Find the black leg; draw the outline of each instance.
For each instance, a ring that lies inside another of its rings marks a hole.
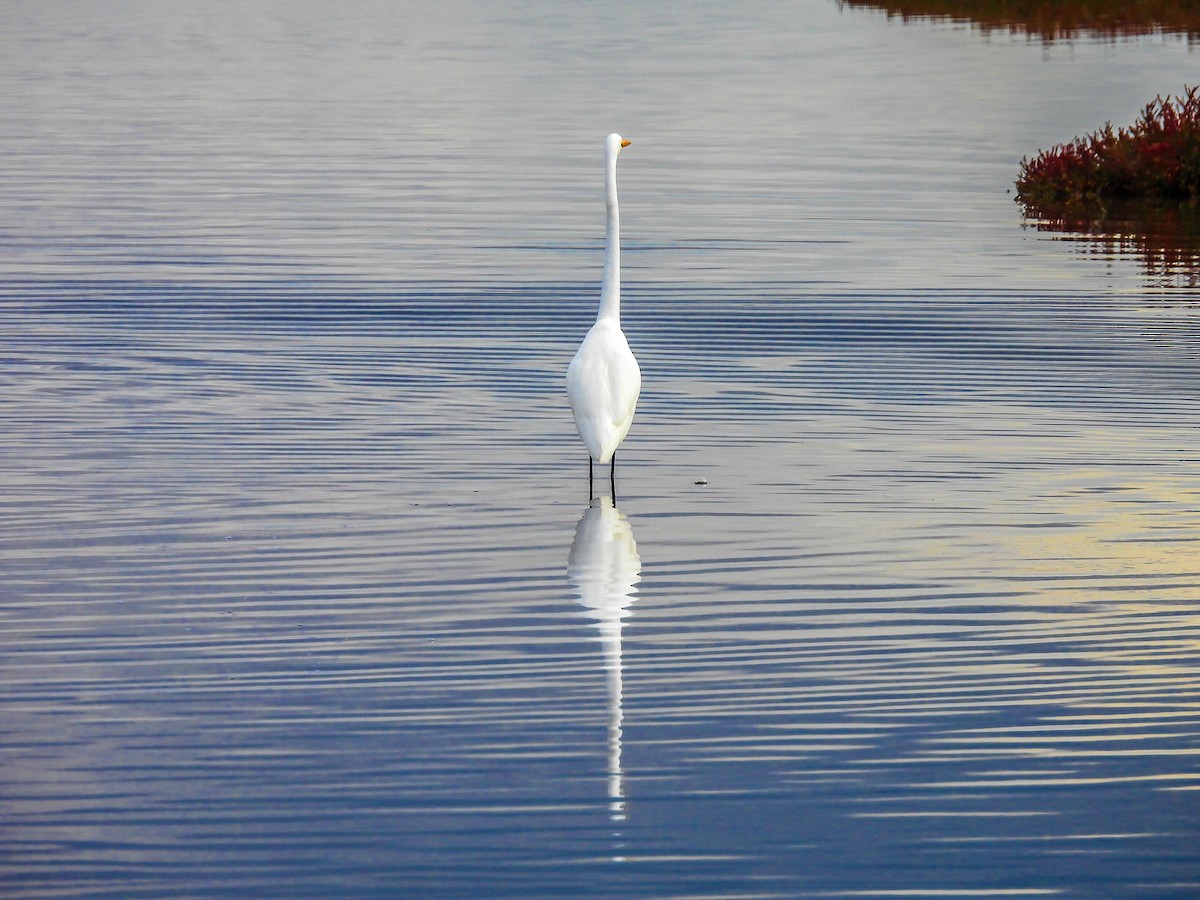
[[[588,461],[589,477],[589,505],[594,494],[593,489],[593,460],[589,453]]]
[[[610,487],[612,500],[615,507],[617,505],[615,482],[616,456],[614,451],[610,464]]]

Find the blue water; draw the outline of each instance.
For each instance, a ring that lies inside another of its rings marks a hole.
[[[1196,50],[1175,36],[1049,43],[834,4],[346,4],[263,4],[8,4],[0,15],[0,572],[0,885],[9,897],[1192,897],[1200,893],[1200,462],[1195,260],[1156,268],[1132,244],[1037,231],[1008,194],[1022,156],[1136,112],[1195,76]],[[595,311],[602,250],[602,139],[615,128],[634,141],[621,160],[625,329],[643,367],[643,397],[618,467],[618,505],[587,501],[586,462],[565,402],[564,369]]]

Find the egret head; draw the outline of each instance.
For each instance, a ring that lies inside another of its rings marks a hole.
[[[621,149],[630,145],[630,141],[622,138],[620,134],[616,133],[611,133],[606,140],[606,153],[614,157],[618,154]]]

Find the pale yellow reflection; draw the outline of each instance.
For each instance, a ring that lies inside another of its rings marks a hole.
[[[625,798],[621,760],[623,715],[622,700],[623,685],[622,638],[623,621],[630,613],[628,608],[634,601],[641,563],[630,524],[608,497],[601,497],[587,510],[578,523],[568,559],[568,577],[585,609],[588,617],[595,620],[602,649],[606,679],[608,703],[608,791],[611,819],[621,822],[625,817]]]

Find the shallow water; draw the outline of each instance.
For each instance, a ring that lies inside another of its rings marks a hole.
[[[1147,272],[1136,252],[1025,228],[1008,192],[1022,156],[1136,111],[1194,75],[1197,52],[1173,37],[1052,44],[818,3],[541,6],[351,4],[336,15],[294,5],[10,5],[0,29],[0,309],[3,603],[0,607],[0,882],[12,897],[267,896],[1196,896],[1200,829],[1200,495],[1197,293]],[[600,142],[615,127],[635,142],[621,159],[625,324],[645,376],[636,425],[619,455],[619,508],[587,505],[585,464],[562,392],[565,366],[594,312],[602,242]]]

